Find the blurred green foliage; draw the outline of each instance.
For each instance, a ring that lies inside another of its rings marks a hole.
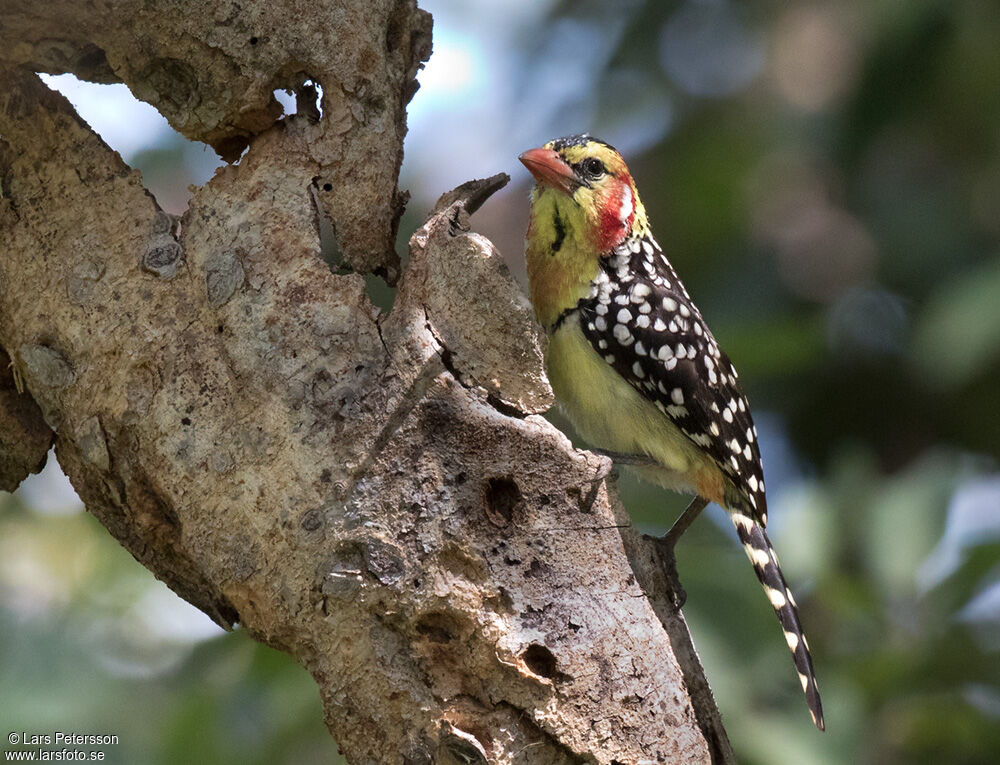
[[[557,135],[588,130],[625,150],[660,241],[740,372],[760,429],[771,508],[771,530],[810,638],[826,710],[828,733],[813,730],[775,617],[721,512],[710,513],[687,533],[678,551],[689,623],[740,762],[790,765],[1000,762],[1000,222],[1000,8],[991,0],[852,0],[805,3],[629,0],[622,3],[552,2],[542,23],[531,24],[496,66],[513,77],[510,132],[543,105],[533,98],[541,72],[551,113],[529,144],[503,149],[502,168],[518,151]],[[9,498],[0,500],[0,716],[14,730],[76,729],[118,733],[123,743],[107,751],[111,762],[337,762],[312,682],[292,660],[235,635],[165,639],[162,627],[136,628],[153,581],[88,516],[46,517]],[[524,176],[477,215],[519,272],[526,210]],[[619,486],[636,523],[653,533],[666,528],[685,501],[625,477]],[[180,163],[199,163],[205,152],[174,141],[130,159],[155,183],[168,184]],[[399,231],[403,242],[440,192],[408,176],[414,198]],[[443,18],[472,20],[479,6],[441,1],[426,4]],[[206,178],[205,168],[187,171],[185,183]]]
[[[0,723],[5,727],[0,751],[31,749],[7,746],[8,731],[53,735],[55,731],[118,735],[119,744],[84,749],[104,752],[108,763],[260,763],[343,762],[323,722],[317,686],[290,657],[256,643],[237,631],[229,635],[206,627],[207,617],[191,626],[193,607],[178,608],[176,597],[143,568],[88,514],[38,516],[13,496],[0,496],[0,688]]]

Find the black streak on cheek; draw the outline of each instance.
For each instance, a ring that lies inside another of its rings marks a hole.
[[[556,254],[561,248],[565,239],[566,232],[564,224],[556,209],[554,216],[554,225],[556,232],[556,237],[551,246],[551,254]]]

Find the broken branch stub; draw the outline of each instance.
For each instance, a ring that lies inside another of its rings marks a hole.
[[[401,325],[405,335],[412,335],[412,327],[423,321],[433,348],[450,372],[464,384],[481,387],[489,396],[523,414],[542,413],[552,406],[553,398],[544,370],[545,336],[536,323],[530,305],[490,240],[469,230],[469,208],[475,209],[510,179],[504,173],[488,179],[469,182],[442,197],[428,221],[410,240],[410,261],[385,331],[389,332]]]

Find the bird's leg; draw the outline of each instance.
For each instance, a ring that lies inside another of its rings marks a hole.
[[[657,547],[666,578],[671,590],[671,598],[674,608],[679,611],[686,599],[686,593],[680,583],[676,566],[675,549],[677,541],[708,504],[708,500],[696,495],[664,536],[653,538]]]
[[[601,480],[614,472],[616,476],[613,465],[616,464],[637,467],[654,467],[660,464],[653,458],[646,455],[628,454],[621,453],[600,449],[592,449],[591,451],[595,454],[609,458],[612,462],[612,467],[605,471],[597,480]]]
[[[670,591],[670,596],[674,609],[679,611],[686,599],[686,594],[680,582],[676,566],[675,549],[678,540],[708,504],[708,500],[696,495],[663,537],[652,538],[656,545]],[[610,458],[613,462],[611,467],[603,471],[592,481],[595,485],[613,472],[613,463],[639,467],[661,465],[656,460],[646,455],[626,454],[600,449],[592,449],[593,453]]]
[[[708,500],[696,495],[677,519],[665,535],[658,541],[672,551],[681,536],[698,516],[703,509],[707,506]]]
[[[625,465],[640,466],[655,466],[659,464],[655,459],[646,455],[626,454],[600,449],[590,449],[595,454],[607,457],[616,463]]]

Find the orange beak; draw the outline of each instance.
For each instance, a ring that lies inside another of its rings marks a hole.
[[[520,154],[519,159],[531,173],[538,183],[550,186],[570,195],[582,184],[576,177],[572,169],[555,150],[541,148],[535,148]]]

